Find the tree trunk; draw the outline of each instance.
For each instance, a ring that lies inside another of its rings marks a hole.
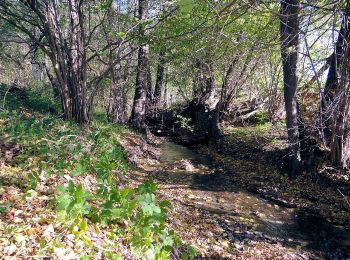
[[[159,55],[159,59],[157,69],[156,81],[155,85],[154,96],[154,105],[156,110],[160,109],[161,105],[161,97],[163,86],[164,77],[165,65],[165,55],[164,51],[160,51]]]
[[[109,94],[107,109],[107,118],[109,122],[124,124],[127,123],[127,83],[129,76],[129,65],[128,61],[125,65],[124,70],[122,77],[120,76],[121,68],[119,65],[116,69],[111,69],[112,77],[112,83],[110,87]]]
[[[196,70],[194,78],[193,95],[193,100],[195,103],[210,107],[212,104],[214,94],[215,90],[215,80],[214,76],[211,62],[209,61],[206,62],[201,60],[197,60],[195,64],[195,68]]]
[[[326,114],[330,119],[327,125],[330,133],[329,134],[331,153],[331,158],[332,162],[335,166],[348,167],[350,162],[350,93],[350,5],[348,0],[342,21],[341,28],[336,45],[335,51],[336,53],[335,57],[332,61],[325,88],[326,104],[327,105]]]
[[[147,74],[147,82],[146,101],[146,112],[147,114],[151,114],[153,109],[153,101],[152,82],[152,76],[150,63],[148,57],[148,53],[146,53],[145,58],[145,63]]]
[[[72,102],[72,116],[76,122],[83,124],[88,122],[91,115],[87,115],[85,104],[86,93],[86,58],[84,42],[85,41],[84,37],[83,16],[82,4],[77,0],[69,0],[69,9],[71,26],[70,37],[70,48],[68,52],[68,56],[69,80],[68,82],[70,90]]]
[[[286,0],[281,2],[280,17],[280,28],[281,54],[283,67],[284,89],[284,93],[286,116],[286,122],[288,134],[288,138],[290,147],[290,152],[289,156],[291,169],[291,174],[294,175],[300,171],[301,166],[300,145],[298,125],[298,114],[296,94],[298,80],[297,73],[298,48],[299,42],[299,19],[300,5],[299,0]]]
[[[231,63],[230,64],[228,69],[225,74],[221,87],[220,98],[213,112],[212,121],[212,125],[211,129],[213,138],[215,139],[219,139],[223,135],[220,127],[220,123],[221,115],[223,114],[225,107],[227,95],[228,86],[230,78],[233,72],[235,66],[239,60],[239,56],[235,54],[235,56]]]
[[[146,130],[146,126],[145,119],[146,121],[147,89],[148,72],[147,63],[147,47],[141,43],[138,50],[138,59],[136,81],[135,92],[133,106],[130,121],[131,126],[134,130],[145,133],[147,129]],[[145,17],[146,0],[139,0],[138,17],[141,22]],[[144,30],[141,24],[139,27],[139,32],[141,36],[144,35]]]
[[[73,120],[78,123],[83,124],[88,123],[90,118],[87,115],[85,102],[86,96],[86,62],[84,33],[83,22],[83,6],[76,0],[69,0],[68,3],[69,20],[70,22],[66,33],[63,29],[60,22],[59,6],[53,1],[47,1],[45,11],[37,9],[38,6],[34,4],[31,7],[42,21],[50,50],[48,54],[53,66],[54,74],[56,78],[51,81],[57,83],[61,102],[63,117],[66,119]]]

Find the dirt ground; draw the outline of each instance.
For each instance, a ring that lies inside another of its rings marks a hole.
[[[345,207],[343,203],[344,198],[336,193],[325,193],[332,190],[317,188],[318,183],[314,183],[307,177],[299,178],[290,182],[287,176],[281,174],[276,162],[272,163],[281,151],[270,146],[265,151],[262,143],[250,143],[249,139],[228,143],[215,150],[202,147],[201,151],[211,155],[209,158],[180,146],[170,144],[170,148],[164,149],[162,145],[159,153],[171,159],[150,162],[145,161],[139,165],[139,170],[131,174],[133,181],[139,182],[151,177],[157,182],[159,196],[172,202],[173,210],[169,214],[169,226],[175,230],[184,242],[194,245],[198,252],[198,258],[209,259],[345,259],[350,256],[350,235],[345,226],[340,225],[336,226],[327,221],[325,212],[337,209],[337,222],[348,221],[347,217],[340,218],[340,214],[349,214],[348,209],[329,203],[340,203]],[[179,154],[166,154],[177,149]],[[329,194],[336,197],[328,198]],[[316,210],[326,211],[321,213]]]

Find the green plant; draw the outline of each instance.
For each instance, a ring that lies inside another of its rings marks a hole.
[[[258,125],[253,126],[241,127],[232,128],[228,131],[227,140],[229,141],[234,138],[240,138],[257,135],[261,136],[267,133],[271,127],[271,124],[267,123]]]
[[[268,123],[268,120],[265,112],[264,111],[260,111],[256,113],[253,119],[254,123],[259,124],[257,125],[262,125],[266,123],[267,121]]]
[[[117,179],[129,169],[123,149],[119,146],[116,140],[125,128],[103,122],[95,122],[89,131],[84,131],[78,126],[63,120],[54,115],[44,116],[38,113],[34,113],[28,118],[14,112],[2,111],[0,117],[3,121],[3,126],[0,130],[1,134],[11,136],[13,141],[23,146],[21,153],[15,158],[14,163],[24,171],[28,172],[27,179],[26,195],[32,199],[40,196],[35,191],[45,179],[55,175],[56,179],[65,182],[67,178],[71,180],[65,185],[57,187],[54,202],[58,217],[55,221],[60,223],[64,229],[74,235],[77,242],[82,242],[90,248],[94,248],[89,231],[90,227],[105,227],[110,230],[108,234],[111,243],[122,237],[131,247],[133,252],[137,258],[160,259],[167,258],[173,248],[181,245],[181,241],[174,232],[166,228],[167,213],[170,207],[170,203],[166,201],[158,201],[155,194],[157,187],[153,181],[147,181],[136,188],[116,188]],[[91,187],[91,191],[84,190],[82,184],[72,180],[72,176],[79,176],[74,179],[83,178],[87,174],[96,176],[95,187]],[[53,239],[52,242],[41,241],[38,254],[44,254],[55,247],[61,247],[60,242]],[[107,259],[117,259],[121,257],[115,250],[116,246],[109,245],[104,252]],[[7,205],[0,205],[0,213],[5,213]]]
[[[57,210],[59,213],[63,213],[67,215],[73,219],[85,216],[89,214],[91,207],[88,202],[87,199],[91,197],[91,195],[89,192],[83,191],[82,185],[80,184],[76,186],[74,185],[73,181],[69,181],[68,187],[59,186],[58,189],[59,195],[56,200],[57,200]]]
[[[35,87],[27,88],[29,87],[24,88],[13,85],[0,84],[0,92],[1,108],[3,106],[9,110],[15,110],[21,107],[23,107],[31,111],[42,112],[40,113],[48,112],[52,114],[58,114],[58,111],[60,111],[59,104],[52,96],[52,93],[48,92],[47,89],[51,89],[47,86],[41,89]]]
[[[96,194],[93,194],[83,191],[81,183],[77,186],[70,180],[68,187],[59,187],[58,189],[60,194],[57,199],[57,210],[63,218],[63,220],[69,220],[69,227],[72,233],[78,238],[82,239],[86,244],[90,245],[91,241],[85,234],[87,227],[87,218],[95,223],[99,223],[103,225],[117,225],[123,221],[127,221],[129,228],[123,232],[117,228],[115,230],[116,235],[122,234],[126,237],[129,237],[133,254],[137,257],[141,257],[145,256],[149,259],[164,259],[168,257],[173,247],[181,245],[181,241],[175,234],[175,232],[166,228],[166,214],[170,205],[169,201],[163,201],[157,202],[155,194],[156,186],[152,180],[140,185],[135,189],[126,188],[121,190],[115,188],[111,188],[107,185],[100,184],[100,188]]]
[[[177,116],[175,117],[179,119],[175,122],[180,125],[181,128],[188,130],[192,132],[194,131],[192,126],[190,125],[191,121],[191,118],[189,118],[179,115],[175,115]]]
[[[146,255],[148,259],[164,259],[168,257],[171,251],[174,246],[179,246],[181,242],[176,236],[174,231],[166,229],[165,225],[166,221],[166,214],[170,205],[169,201],[161,201],[158,203],[154,194],[156,190],[156,186],[153,181],[148,181],[136,188],[139,194],[137,197],[137,201],[142,210],[138,211],[135,225],[133,227],[132,247],[135,254],[138,255],[142,254]]]

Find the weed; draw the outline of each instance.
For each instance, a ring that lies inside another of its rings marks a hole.
[[[255,135],[262,135],[266,134],[271,127],[272,126],[268,123],[264,123],[266,124],[263,124],[252,126],[243,127],[231,128],[228,133],[228,137],[231,138],[238,138],[250,136]]]
[[[11,135],[11,140],[21,145],[22,149],[21,153],[15,158],[13,163],[22,168],[23,172],[27,172],[27,186],[26,190],[30,197],[45,179],[54,176],[70,179],[66,185],[57,184],[55,198],[48,205],[49,210],[54,204],[58,217],[54,221],[72,234],[76,240],[91,248],[95,246],[90,237],[89,228],[103,226],[109,229],[109,239],[116,242],[122,237],[130,246],[136,258],[161,259],[167,258],[174,247],[180,246],[181,242],[174,232],[166,228],[166,217],[171,204],[167,201],[158,201],[155,193],[157,188],[154,182],[149,180],[135,188],[117,188],[118,176],[125,174],[129,167],[126,161],[124,151],[118,144],[116,140],[126,129],[121,126],[110,124],[103,120],[94,122],[88,131],[70,122],[64,121],[56,115],[44,115],[34,112],[24,116],[14,111],[1,111],[0,116],[3,125],[0,131],[0,135]],[[41,240],[38,254],[43,254],[63,245],[58,239],[54,239],[49,243]],[[88,190],[84,189],[82,183],[76,182],[88,174],[95,176],[97,183]],[[114,250],[119,247],[115,244],[107,246],[104,250],[106,258],[113,259],[121,258],[120,254]],[[0,204],[0,214],[4,214],[7,209],[6,205]],[[193,256],[190,249],[187,256]]]

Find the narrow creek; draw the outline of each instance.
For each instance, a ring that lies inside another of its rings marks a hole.
[[[210,158],[186,147],[170,142],[164,142],[161,146],[161,168],[165,169],[172,165],[163,179],[169,182],[176,183],[180,182],[191,190],[191,194],[187,196],[191,206],[201,208],[214,216],[225,215],[225,221],[218,219],[218,223],[221,227],[224,235],[231,242],[244,239],[268,241],[272,243],[280,243],[289,248],[297,248],[312,252],[316,252],[317,258],[340,259],[350,259],[350,232],[340,226],[333,225],[315,216],[300,212],[296,209],[283,207],[277,205],[224,180],[221,176],[225,173],[215,168]],[[244,228],[242,232],[237,232],[237,219],[243,221]]]

